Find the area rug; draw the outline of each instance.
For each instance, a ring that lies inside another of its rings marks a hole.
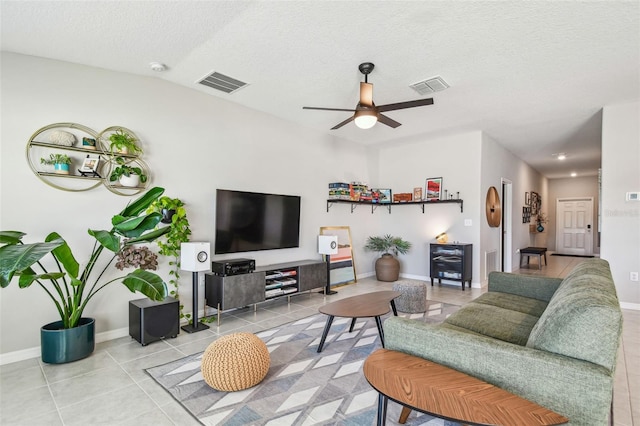
[[[327,316],[318,314],[255,334],[264,341],[270,352],[271,366],[265,379],[256,387],[236,392],[223,392],[212,389],[205,383],[200,370],[202,352],[163,365],[147,369],[147,373],[166,390],[193,416],[202,424],[231,426],[252,425],[340,425],[367,426],[376,424],[378,394],[367,382],[362,371],[363,364],[368,355],[381,347],[377,327],[373,318],[358,319],[353,332],[349,332],[350,318],[335,318],[321,354],[316,352]],[[434,323],[440,322],[460,307],[453,305],[430,301],[425,314],[398,314],[417,320]],[[456,425],[447,421],[414,411],[406,424],[413,426],[424,425],[435,426]],[[389,400],[387,424],[395,426],[402,407]]]
[[[588,258],[592,258],[595,256],[591,255],[578,255],[566,254],[554,253],[550,255],[552,256],[556,256],[573,257]]]

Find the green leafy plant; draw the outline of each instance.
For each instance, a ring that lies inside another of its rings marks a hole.
[[[411,247],[411,243],[399,237],[394,237],[388,234],[381,237],[379,236],[370,236],[364,246],[365,250],[374,251],[384,254],[388,254],[392,253],[396,256],[399,254],[406,254]]]
[[[181,243],[189,241],[189,236],[191,233],[190,226],[184,204],[179,198],[171,198],[167,196],[162,196],[153,202],[147,210],[147,213],[155,212],[164,216],[169,223],[169,232],[156,241],[161,255],[168,256],[172,258],[169,262],[170,267],[171,265],[169,284],[174,287],[170,291],[170,295],[179,300],[180,257]],[[180,318],[185,318],[191,322],[191,314],[183,314],[183,304],[180,304]]]
[[[114,278],[103,282],[103,276],[120,251],[137,243],[151,242],[171,231],[168,227],[155,229],[162,216],[156,212],[146,213],[145,211],[165,190],[156,186],[128,205],[111,219],[112,228],[108,231],[88,229],[88,233],[96,240],[84,269],[80,272],[80,266],[67,242],[56,232],[49,233],[44,242],[26,244],[21,240],[26,234],[19,231],[0,231],[0,285],[3,289],[8,286],[14,277],[18,277],[19,288],[26,288],[35,283],[43,289],[55,304],[65,328],[76,327],[89,301],[102,289],[114,282],[120,282],[132,292],[138,291],[153,300],[161,301],[167,296],[167,286],[160,276],[138,268],[127,275]],[[112,256],[101,271],[93,271],[105,248]],[[42,259],[50,254],[57,270],[49,272]]]
[[[143,183],[147,181],[147,177],[141,168],[136,166],[129,166],[126,161],[123,157],[117,157],[115,160],[118,165],[115,169],[111,172],[109,180],[112,182],[119,180],[123,175],[128,177],[133,174],[140,176],[140,181]]]
[[[65,154],[50,154],[50,155],[49,159],[43,158],[40,159],[41,164],[49,165],[60,164],[71,164],[71,160],[69,156]]]
[[[116,150],[120,150],[125,149],[131,154],[142,153],[142,149],[136,144],[137,140],[131,135],[125,131],[121,128],[112,133],[109,137],[110,142],[110,151],[113,152]]]

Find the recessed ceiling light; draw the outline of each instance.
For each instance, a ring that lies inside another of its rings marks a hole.
[[[557,159],[560,160],[565,160],[567,158],[565,153],[561,152],[562,153],[555,154],[557,155]]]
[[[152,70],[158,72],[162,72],[166,70],[167,70],[167,66],[164,64],[157,62],[152,62],[148,64]]]
[[[569,175],[572,177],[576,177],[577,175],[577,173],[575,172],[573,172]]]

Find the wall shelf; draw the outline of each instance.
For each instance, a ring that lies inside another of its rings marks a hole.
[[[459,204],[461,213],[463,212],[463,200],[461,199],[440,200],[428,201],[411,201],[403,202],[381,203],[366,201],[338,200],[340,199],[327,199],[327,213],[334,203],[350,204],[351,212],[352,213],[358,205],[364,205],[371,206],[371,214],[375,211],[378,206],[382,207],[386,207],[390,215],[392,206],[416,205],[420,207],[423,214],[425,205],[451,204],[452,203]]]

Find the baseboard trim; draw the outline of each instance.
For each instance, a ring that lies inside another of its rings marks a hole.
[[[622,309],[635,310],[640,310],[640,304],[633,303],[621,302],[620,305]]]

